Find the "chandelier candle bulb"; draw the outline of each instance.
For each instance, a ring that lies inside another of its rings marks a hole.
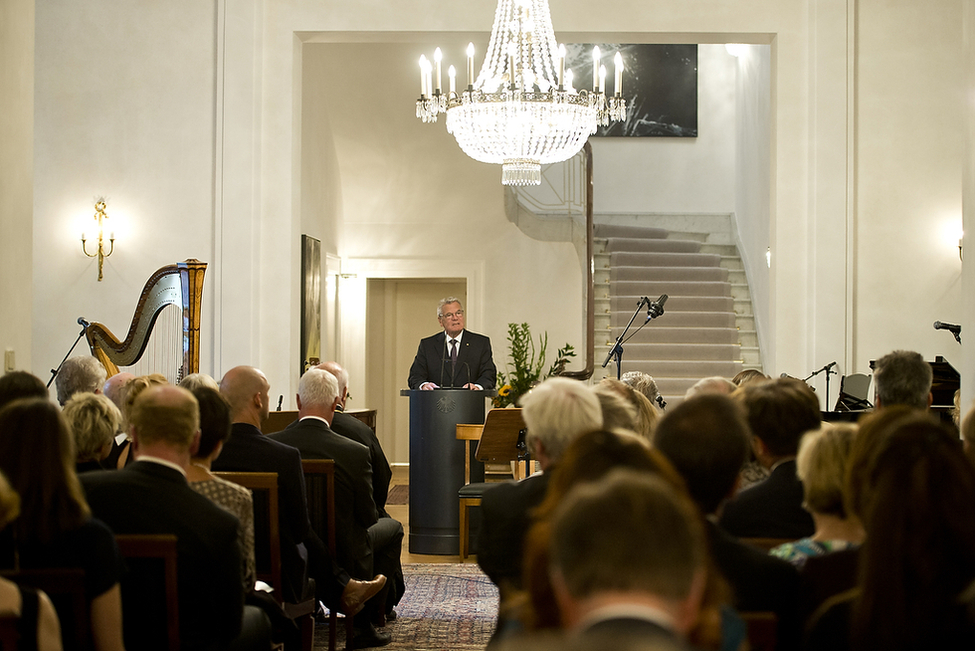
[[[448,67],[449,89],[449,93],[452,95],[456,95],[456,68],[452,65]]]
[[[601,54],[598,46],[594,46],[592,54],[593,60],[592,80],[593,84],[593,91],[598,93],[598,83],[600,63]]]
[[[601,65],[599,69],[599,81],[598,94],[604,94],[605,90],[605,81],[607,72],[605,66]]]
[[[434,57],[436,73],[436,85],[435,90],[436,94],[440,94],[442,87],[441,83],[442,75],[442,53],[441,48],[437,47],[434,53]]]
[[[622,97],[622,84],[623,62],[621,54],[617,52],[614,58],[615,78],[614,90],[617,97]]]
[[[474,56],[475,50],[472,41],[467,48],[467,64],[468,84],[468,88],[472,90],[474,82]]]
[[[426,97],[427,94],[425,69],[426,65],[426,59],[425,55],[421,55],[419,60],[420,74],[421,99]]]
[[[558,82],[559,90],[564,90],[565,68],[565,62],[566,50],[564,44],[560,44],[558,51],[559,60],[558,63]]]

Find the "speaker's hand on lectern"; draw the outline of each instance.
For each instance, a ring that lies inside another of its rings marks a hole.
[[[473,390],[482,390],[482,386],[472,383],[468,383],[463,386],[464,389]]]
[[[419,386],[420,390],[432,390],[437,389],[440,387],[434,383],[430,382],[426,382],[422,384]]]

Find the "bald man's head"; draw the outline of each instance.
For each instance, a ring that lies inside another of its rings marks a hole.
[[[230,404],[231,412],[231,417],[234,422],[249,422],[258,427],[267,419],[269,408],[269,383],[266,377],[259,369],[249,366],[237,366],[228,371],[220,382],[220,391]]]

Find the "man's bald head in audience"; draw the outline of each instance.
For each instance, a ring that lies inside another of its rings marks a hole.
[[[193,394],[185,389],[169,385],[160,385],[151,387],[142,392],[134,401],[130,415],[130,422],[134,430],[136,441],[140,448],[159,443],[184,451],[190,450],[199,431],[199,405]]]
[[[270,404],[269,393],[270,386],[266,377],[259,369],[249,366],[237,366],[226,372],[220,383],[220,391],[229,403],[231,410],[231,417],[234,422],[249,422],[258,427],[267,419]]]

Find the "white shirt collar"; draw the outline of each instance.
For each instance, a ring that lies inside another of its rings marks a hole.
[[[578,623],[577,630],[585,630],[604,620],[622,618],[640,619],[651,621],[666,629],[671,631],[675,630],[675,623],[673,617],[662,610],[643,604],[613,604],[594,609]]]
[[[457,336],[452,339],[456,339],[458,346],[458,350],[460,345],[463,335],[465,331],[461,329],[461,332],[456,335]],[[452,338],[444,331],[445,339],[448,345]]]
[[[326,425],[326,426],[330,427],[330,423],[328,421],[321,417],[313,415],[309,415],[301,418],[298,422],[310,419],[312,419],[320,421]]]

